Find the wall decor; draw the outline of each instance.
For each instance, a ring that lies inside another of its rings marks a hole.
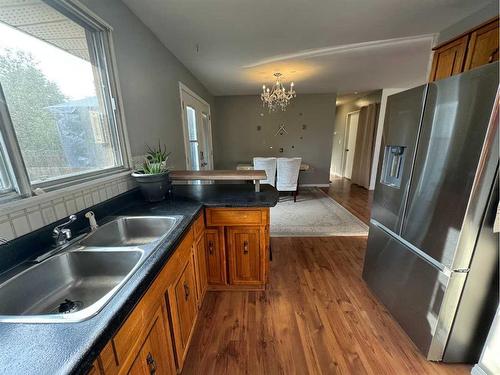
[[[280,135],[288,134],[287,129],[286,131],[285,125],[286,124],[282,123],[279,128],[277,132],[276,131],[275,136]]]

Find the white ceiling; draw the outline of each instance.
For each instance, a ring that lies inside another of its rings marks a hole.
[[[295,81],[297,93],[317,93],[365,91],[390,87],[403,87],[419,83],[426,79],[433,35],[488,4],[490,0],[259,0],[128,0],[123,0],[129,7],[214,95],[257,94],[263,83],[270,83],[274,72],[279,71],[284,74],[285,81]]]

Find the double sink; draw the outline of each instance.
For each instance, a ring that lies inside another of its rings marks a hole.
[[[155,245],[173,231],[184,217],[173,215],[171,216],[148,216],[118,217],[70,244],[54,254],[39,262],[26,265],[0,283],[0,322],[51,323],[82,321],[95,315],[104,307],[155,249]]]

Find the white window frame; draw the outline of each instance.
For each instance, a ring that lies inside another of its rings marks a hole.
[[[86,7],[77,1],[73,0],[42,0],[71,20],[79,24],[87,30],[92,29],[88,33],[88,37],[93,39],[93,43],[88,44],[95,49],[88,51],[93,55],[101,58],[99,62],[102,66],[102,72],[110,96],[106,95],[107,103],[106,102],[107,112],[113,114],[111,121],[116,130],[116,138],[115,142],[121,166],[100,171],[79,174],[72,176],[67,176],[48,181],[31,184],[22,157],[3,93],[0,89],[0,138],[3,138],[6,157],[11,179],[15,192],[4,194],[0,193],[0,202],[17,198],[22,198],[32,196],[32,190],[39,188],[50,191],[82,183],[102,177],[106,177],[116,174],[122,174],[132,167],[130,146],[126,126],[114,51],[112,35],[112,27]],[[97,48],[101,50],[96,54]]]

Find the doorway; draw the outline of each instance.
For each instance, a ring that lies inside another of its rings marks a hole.
[[[347,114],[346,119],[346,124],[344,141],[343,166],[343,176],[351,180],[354,157],[355,153],[356,139],[358,127],[359,111],[354,111]]]
[[[186,161],[186,168],[189,170],[209,170],[213,169],[213,152],[212,143],[211,120],[210,107],[208,103],[182,83],[179,83],[182,112],[182,119]]]

